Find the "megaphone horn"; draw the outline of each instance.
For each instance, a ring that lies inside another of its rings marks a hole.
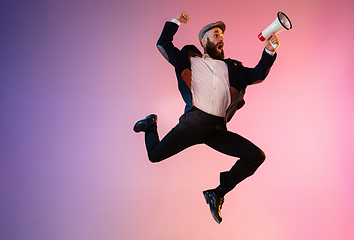
[[[264,41],[266,37],[270,35],[271,34],[275,34],[284,30],[289,30],[293,27],[292,26],[290,19],[282,12],[278,12],[277,14],[277,18],[265,29],[258,35],[258,38],[262,41]]]

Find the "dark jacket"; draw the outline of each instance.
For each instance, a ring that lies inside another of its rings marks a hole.
[[[162,55],[174,66],[178,81],[178,87],[183,99],[186,103],[185,112],[189,111],[192,107],[191,78],[191,65],[190,58],[194,56],[198,56],[202,57],[202,53],[193,45],[186,45],[180,50],[173,45],[173,37],[178,29],[178,25],[171,22],[166,22],[164,28],[158,41],[157,46]],[[244,97],[245,91],[247,86],[253,84],[261,82],[265,79],[269,72],[271,67],[275,61],[276,55],[272,56],[263,51],[262,56],[258,64],[253,68],[244,67],[241,62],[229,58],[222,60],[228,65],[231,99],[231,103],[227,109],[225,118],[225,122],[229,122],[237,110],[241,108],[245,104]]]

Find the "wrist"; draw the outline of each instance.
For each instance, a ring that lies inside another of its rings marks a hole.
[[[174,18],[170,21],[178,25],[179,27],[181,23],[181,22],[175,18]]]
[[[264,48],[267,53],[272,56],[274,56],[275,52],[275,50],[269,50],[269,49],[265,47],[266,48]]]

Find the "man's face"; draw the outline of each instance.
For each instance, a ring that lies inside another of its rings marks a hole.
[[[205,48],[207,54],[211,57],[215,59],[219,59],[220,60],[224,59],[224,55],[223,46],[224,48],[223,34],[221,29],[217,27],[215,27],[207,32],[205,35],[207,42]]]

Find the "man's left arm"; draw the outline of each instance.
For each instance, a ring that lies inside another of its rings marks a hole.
[[[265,47],[260,60],[257,65],[253,68],[249,68],[245,67],[241,70],[246,79],[248,85],[255,84],[262,82],[267,76],[275,60],[277,55],[275,51],[279,45],[279,41],[276,35],[275,34],[271,34],[266,38],[265,43]]]

